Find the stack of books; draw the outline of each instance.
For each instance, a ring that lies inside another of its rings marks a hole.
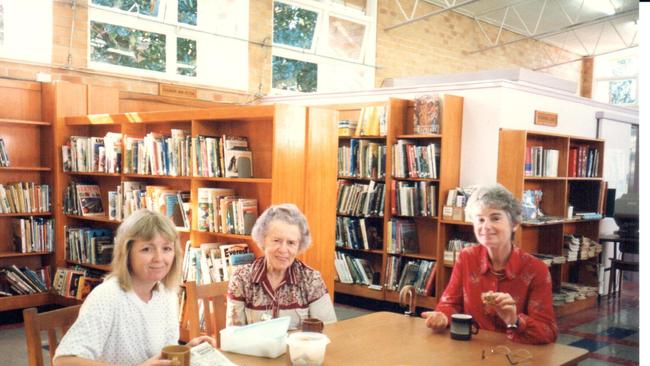
[[[50,286],[49,267],[38,270],[33,270],[27,267],[21,269],[14,265],[0,269],[0,278],[3,278],[3,284],[7,287],[3,287],[0,291],[0,296],[26,295],[44,292],[48,291]]]
[[[581,246],[580,240],[572,235],[564,235],[564,248],[563,252],[566,257],[568,262],[572,262],[578,259]]]
[[[338,135],[341,136],[351,136],[355,133],[357,126],[357,120],[343,119],[338,121]]]

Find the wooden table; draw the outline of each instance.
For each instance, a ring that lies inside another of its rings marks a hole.
[[[378,312],[325,326],[324,332],[332,341],[327,347],[324,365],[366,365],[371,366],[394,365],[477,365],[481,366],[510,365],[505,355],[494,355],[481,360],[482,351],[498,345],[505,345],[514,351],[522,348],[528,350],[533,356],[532,360],[519,364],[533,366],[554,365],[573,365],[586,358],[588,351],[584,349],[558,344],[539,346],[513,343],[506,338],[505,334],[487,331],[481,331],[469,341],[456,341],[451,339],[448,332],[436,333],[425,327],[423,319],[387,312]],[[275,359],[266,359],[224,352],[229,359],[240,366],[273,365],[290,365],[287,354]]]

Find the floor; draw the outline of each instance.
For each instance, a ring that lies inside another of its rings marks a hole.
[[[558,319],[560,334],[557,342],[583,348],[590,350],[588,359],[578,364],[582,366],[596,366],[639,365],[639,292],[638,285],[633,283],[624,283],[623,296],[619,299],[603,299],[599,307]],[[18,316],[10,313],[0,313],[0,366],[14,366],[27,365],[26,349],[23,330]],[[366,314],[372,311],[336,302],[335,309],[339,320],[344,320]],[[387,310],[374,307],[370,306],[374,310]],[[45,365],[50,365],[48,359]],[[349,299],[345,299],[349,305]],[[43,356],[47,356],[46,350]]]

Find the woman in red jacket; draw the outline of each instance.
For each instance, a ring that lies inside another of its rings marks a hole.
[[[473,221],[475,235],[479,244],[465,249],[461,252],[454,266],[451,278],[437,306],[435,311],[422,313],[427,326],[436,331],[442,331],[448,327],[452,314],[459,313],[471,314],[481,329],[507,333],[508,338],[516,342],[538,344],[553,343],[557,337],[557,327],[552,305],[552,283],[549,271],[543,262],[514,245],[512,239],[521,221],[521,205],[506,188],[498,184],[491,186],[481,187],[474,192],[468,201],[465,214]]]

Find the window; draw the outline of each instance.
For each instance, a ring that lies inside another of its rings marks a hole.
[[[89,9],[89,67],[111,72],[187,81],[233,89],[248,90],[248,69],[240,66],[248,64],[248,11],[249,5],[247,0],[92,0]]]
[[[166,68],[165,63],[166,36],[163,34],[148,32],[131,28],[115,25],[91,21],[90,45],[92,49],[91,56],[92,61],[95,61],[117,65],[147,70],[160,71],[164,72]]]
[[[376,0],[360,0],[352,1],[330,0],[276,0],[273,4],[273,66],[272,87],[276,93],[291,92],[337,91],[370,88],[374,86],[375,15]]]
[[[627,106],[638,106],[638,68],[637,61],[638,57],[635,51],[627,51],[599,57],[595,59],[594,78],[594,99],[611,104]]]
[[[19,60],[47,64],[52,64],[53,0],[0,0],[0,58]]]

